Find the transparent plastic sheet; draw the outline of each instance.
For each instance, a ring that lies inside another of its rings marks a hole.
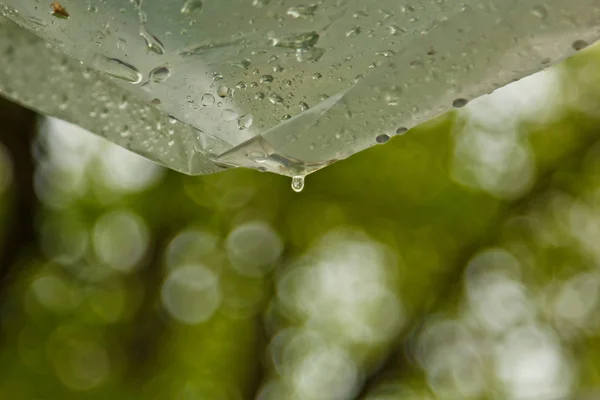
[[[41,112],[65,119],[164,165],[189,174],[204,174],[219,171],[222,165],[243,166],[291,176],[303,176],[364,149],[494,89],[551,65],[600,38],[600,4],[595,0],[519,0],[418,0],[405,3],[389,0],[337,0],[308,3],[297,1],[241,0],[222,1],[210,0],[66,0],[59,2],[68,18],[48,2],[33,0],[1,0],[3,14],[36,36],[4,20],[0,25],[0,49],[4,66],[0,71],[0,90],[7,96]]]

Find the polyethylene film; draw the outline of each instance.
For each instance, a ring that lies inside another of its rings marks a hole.
[[[189,174],[213,173],[227,166],[244,166],[291,176],[303,176],[389,138],[454,107],[461,107],[472,99],[546,67],[597,40],[600,35],[600,6],[596,0],[486,0],[417,0],[409,2],[390,0],[337,0],[306,3],[299,1],[249,0],[65,0],[58,2],[31,0],[0,0],[3,15],[20,25],[0,18],[0,53],[4,64],[0,72],[0,92],[38,111],[70,121],[161,164]]]

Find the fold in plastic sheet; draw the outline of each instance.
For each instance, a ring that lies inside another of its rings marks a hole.
[[[405,4],[390,0],[357,1],[341,0],[311,4],[296,1],[240,0],[223,1],[199,0],[71,0],[53,4],[32,0],[1,0],[3,14],[22,27],[3,20],[0,24],[0,52],[4,55],[0,78],[1,93],[41,112],[70,121],[164,165],[189,174],[202,174],[220,171],[219,165],[245,166],[292,176],[304,175],[349,156],[395,134],[508,83],[551,65],[600,38],[600,4],[595,0],[516,0],[412,1]],[[55,11],[59,4],[69,17]]]

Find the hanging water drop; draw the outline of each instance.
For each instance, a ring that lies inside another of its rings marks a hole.
[[[291,188],[296,192],[300,192],[304,189],[305,181],[304,176],[294,176],[292,179]]]

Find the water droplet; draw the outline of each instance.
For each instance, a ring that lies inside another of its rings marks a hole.
[[[302,176],[294,176],[292,179],[291,188],[296,192],[300,192],[304,189],[305,181],[304,177]]]
[[[302,111],[305,111],[309,109],[309,107],[307,103],[305,102],[300,102],[299,104]]]
[[[589,45],[586,41],[582,40],[577,40],[572,43],[572,48],[577,51],[579,51],[585,48]]]
[[[202,11],[203,5],[203,1],[201,0],[186,0],[181,9],[181,13],[184,14],[188,15],[193,13],[196,12],[198,13]]]
[[[349,37],[356,36],[361,33],[362,29],[361,28],[357,26],[350,30],[351,31],[346,32],[346,36]]]
[[[238,82],[236,86],[237,89],[244,90],[247,88],[247,84],[245,82],[241,81],[242,82]]]
[[[161,104],[161,100],[157,98],[154,98],[151,102],[151,104],[155,105],[159,105]]]
[[[247,59],[241,59],[243,60],[236,61],[231,63],[231,65],[237,67],[245,69],[249,67],[251,64],[251,60]]]
[[[317,72],[318,73],[313,74],[313,79],[320,79],[322,78],[322,74]]]
[[[224,121],[229,122],[233,121],[238,119],[239,116],[238,113],[233,110],[229,109],[225,109],[222,113],[222,118],[223,116]]]
[[[270,83],[274,81],[274,79],[272,75],[264,75],[259,79],[260,83]]]
[[[161,66],[157,67],[150,71],[149,75],[151,80],[156,83],[162,83],[168,80],[171,74],[171,71],[168,65],[163,65],[165,66]]]
[[[215,98],[212,94],[208,93],[206,93],[202,96],[201,100],[201,104],[206,107],[212,106],[215,102]]]
[[[293,117],[289,114],[284,115],[281,119],[283,121],[291,119]]]
[[[110,58],[100,55],[96,55],[93,59],[93,66],[97,69],[109,75],[122,80],[136,84],[141,82],[142,76],[140,72],[133,66],[125,62],[115,58]]]
[[[391,50],[387,50],[383,51],[380,51],[375,54],[377,55],[386,57],[390,57],[396,54],[395,53],[395,52]]]
[[[315,46],[318,41],[320,36],[316,31],[303,33],[277,38],[272,38],[272,45],[277,47],[295,49],[309,49]]]
[[[409,130],[405,127],[398,127],[395,132],[397,136],[398,135],[402,135],[404,134]]]
[[[532,8],[532,13],[537,17],[543,20],[545,20],[546,19],[548,15],[548,11],[547,10],[544,6],[540,5],[537,5]]]
[[[282,66],[278,65],[273,67],[273,72],[278,73],[282,72],[285,69]]]
[[[294,18],[307,18],[315,15],[316,11],[318,7],[316,4],[312,4],[308,5],[301,5],[290,7],[287,11],[287,15],[288,15]]]
[[[387,142],[390,138],[387,134],[382,134],[376,137],[376,141],[378,144],[382,144]]]
[[[259,163],[263,163],[266,161],[267,155],[262,151],[251,151],[248,156],[255,161]]]
[[[394,106],[398,105],[401,101],[402,97],[400,89],[396,87],[392,87],[390,91],[384,95],[384,100],[388,106]]]
[[[452,106],[455,108],[461,108],[467,105],[468,101],[468,100],[461,98],[457,98],[452,102]]]
[[[257,100],[263,100],[265,97],[264,93],[260,92],[259,92],[255,94],[254,98]]]
[[[218,90],[217,91],[217,95],[222,98],[228,97],[227,96],[229,91],[227,87],[225,86],[220,86]]]
[[[260,8],[265,6],[269,4],[271,0],[253,0],[252,5],[255,7]]]
[[[298,49],[296,52],[296,58],[298,62],[315,62],[319,60],[325,53],[325,49],[319,48],[312,48],[308,49]]]
[[[154,35],[150,33],[147,29],[145,25],[142,25],[140,29],[140,35],[144,39],[146,43],[146,47],[151,51],[159,55],[163,55],[165,51],[164,46],[160,40]]]
[[[391,35],[396,35],[406,33],[406,30],[397,25],[393,24],[387,27]]]
[[[253,116],[250,114],[246,114],[246,115],[239,117],[237,121],[239,130],[243,130],[247,129],[252,125],[253,121]]]
[[[280,96],[276,94],[271,94],[268,98],[271,103],[276,105],[278,104],[282,104],[283,102],[283,98]]]

